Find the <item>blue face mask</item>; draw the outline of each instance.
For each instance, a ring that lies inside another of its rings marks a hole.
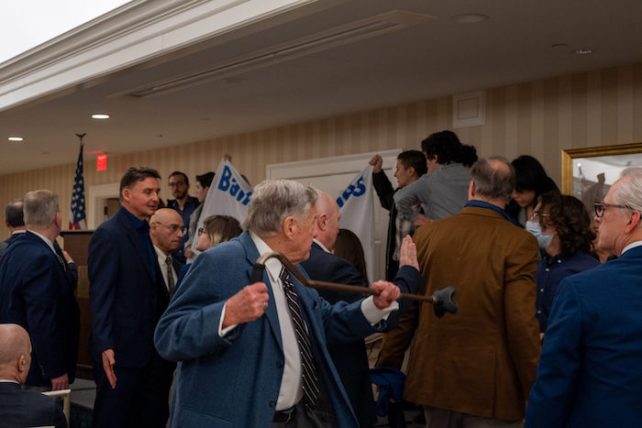
[[[535,236],[537,240],[540,249],[545,251],[551,243],[553,236],[552,234],[544,234],[541,229],[539,222],[529,220],[526,224],[526,230]]]

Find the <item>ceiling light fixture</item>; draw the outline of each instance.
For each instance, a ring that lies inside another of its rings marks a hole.
[[[456,22],[460,24],[472,24],[482,22],[488,20],[489,16],[483,14],[473,13],[464,13],[466,14],[461,14],[453,16],[452,19]]]
[[[105,120],[110,119],[110,115],[108,114],[93,114],[91,115],[92,119],[101,120]]]
[[[9,137],[8,136],[8,141],[13,142],[23,142],[23,137],[13,136]]]
[[[589,55],[593,53],[593,50],[589,48],[580,48],[582,49],[577,49],[575,52],[575,54],[580,55]]]

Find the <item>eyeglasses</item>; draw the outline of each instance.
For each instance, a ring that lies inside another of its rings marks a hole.
[[[613,208],[626,209],[636,211],[635,209],[629,206],[625,205],[614,204],[610,204],[602,202],[599,202],[594,204],[594,209],[595,215],[597,218],[601,218],[604,214],[607,208]]]
[[[167,225],[160,222],[155,222],[155,223],[163,225],[165,227],[173,233],[178,233],[176,232],[180,231],[183,233],[185,233],[187,229],[185,226],[182,226],[177,224],[173,224]]]

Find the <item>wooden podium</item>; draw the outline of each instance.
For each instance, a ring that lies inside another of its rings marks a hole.
[[[92,364],[89,348],[89,338],[91,326],[91,317],[89,297],[89,286],[87,265],[88,251],[88,247],[93,231],[84,230],[80,231],[62,231],[61,233],[64,243],[62,246],[71,256],[76,263],[78,270],[78,284],[76,292],[76,296],[80,310],[80,334],[76,378],[93,379]]]

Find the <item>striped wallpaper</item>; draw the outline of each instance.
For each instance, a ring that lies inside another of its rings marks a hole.
[[[530,154],[540,159],[553,178],[560,182],[560,149],[627,143],[642,141],[642,109],[642,63],[619,67],[507,86],[487,90],[486,125],[456,130],[462,141],[476,146],[481,156],[502,155],[510,159],[522,154]],[[176,169],[186,172],[190,177],[214,169],[225,152],[233,156],[233,163],[255,184],[264,178],[266,164],[287,162],[397,148],[417,148],[420,140],[430,133],[452,127],[452,97],[442,97],[412,103],[317,120],[150,151],[110,156],[108,172],[96,173],[93,159],[86,163],[86,186],[118,182],[125,169],[133,165],[145,165],[157,168],[163,177]],[[68,210],[75,164],[8,175],[0,177],[0,203],[5,203],[33,189],[48,188],[59,194],[63,213],[63,224],[68,224]],[[7,231],[3,223],[0,227],[0,236],[5,236]],[[169,190],[165,186],[162,191],[163,198],[167,198]]]

